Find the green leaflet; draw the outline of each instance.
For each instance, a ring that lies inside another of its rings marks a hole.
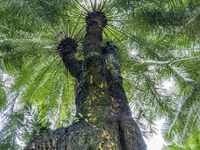
[[[5,90],[1,84],[0,85],[0,109],[5,108],[7,101],[7,94]]]

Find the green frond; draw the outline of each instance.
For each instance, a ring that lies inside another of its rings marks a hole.
[[[16,140],[18,138],[19,134],[18,134],[20,129],[23,125],[23,117],[24,119],[23,109],[19,108],[21,107],[19,103],[17,102],[17,98],[18,96],[13,93],[10,97],[6,108],[6,111],[3,112],[3,114],[1,114],[1,118],[4,123],[0,131],[0,147],[9,148],[14,149],[19,148],[19,145],[17,145]]]
[[[0,78],[0,109],[1,111],[3,107],[4,108],[6,106],[7,102],[7,94],[5,89],[4,82],[3,83],[1,76]]]
[[[67,37],[73,38],[78,44],[78,59],[82,59],[82,44],[85,34],[85,17],[89,12],[96,11],[101,11],[107,14],[108,23],[103,33],[103,45],[108,41],[112,41],[117,47],[124,87],[131,106],[133,111],[133,115],[140,126],[145,136],[148,136],[156,131],[154,123],[157,117],[163,117],[167,118],[163,128],[163,134],[169,143],[166,149],[199,149],[198,144],[199,136],[199,116],[200,78],[199,65],[200,57],[199,40],[200,30],[199,26],[200,20],[200,1],[196,0],[116,0],[66,0],[42,0],[44,1],[32,0],[27,1],[21,0],[5,0],[0,2],[0,69],[7,74],[14,76],[14,83],[8,93],[3,81],[0,77],[0,108],[3,113],[10,112],[4,119],[5,125],[0,132],[0,149],[16,149],[20,147],[16,142],[16,138],[20,138],[25,141],[36,135],[40,132],[47,132],[51,128],[55,128],[68,125],[74,118],[74,91],[73,87],[75,83],[73,79],[65,69],[58,55],[55,50],[59,42],[63,39]],[[19,98],[12,101],[9,96],[16,92]],[[167,82],[172,84],[169,89],[163,87]],[[20,105],[20,109],[16,109],[16,104]]]

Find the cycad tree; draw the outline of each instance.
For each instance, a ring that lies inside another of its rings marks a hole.
[[[4,122],[1,132],[1,149],[14,149],[19,148],[20,142],[32,140],[27,145],[26,149],[132,149],[146,149],[140,129],[145,137],[155,131],[153,123],[158,116],[167,118],[164,130],[165,138],[173,143],[183,143],[194,133],[199,129],[199,70],[199,28],[200,2],[196,0],[176,0],[166,1],[146,0],[140,1],[118,0],[109,1],[105,0],[75,0],[71,1],[65,0],[32,0],[26,1],[2,0],[0,8],[0,33],[1,47],[0,51],[1,63],[0,69],[4,72],[13,76],[15,81],[7,96],[7,106],[3,107],[6,102],[6,96],[2,96],[2,118]],[[164,83],[170,83],[172,89],[163,88]],[[49,128],[58,129],[50,133]],[[5,94],[2,82],[1,91]],[[131,117],[135,118],[136,122]]]

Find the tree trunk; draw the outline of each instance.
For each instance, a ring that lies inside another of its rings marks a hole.
[[[122,84],[122,79],[120,75],[120,68],[117,56],[117,48],[109,41],[105,47],[101,47],[102,35],[103,28],[106,26],[107,20],[105,16],[102,12],[91,12],[86,18],[87,27],[86,30],[87,31],[83,45],[84,61],[80,63],[76,59],[74,54],[76,51],[76,42],[69,38],[64,39],[59,45],[57,49],[67,69],[77,81],[76,96],[76,115],[79,119],[78,121],[67,127],[58,129],[55,131],[45,135],[40,135],[28,143],[25,149],[35,150],[36,149],[55,149],[78,150],[145,150],[146,146],[139,128],[132,117],[131,112]]]

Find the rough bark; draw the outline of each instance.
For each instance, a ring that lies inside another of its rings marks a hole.
[[[132,117],[130,108],[122,84],[122,79],[120,75],[120,68],[117,56],[117,50],[112,42],[107,42],[106,47],[101,47],[102,35],[103,29],[106,25],[107,20],[104,14],[100,12],[92,12],[86,18],[87,26],[86,31],[87,31],[83,45],[83,50],[85,59],[81,65],[76,59],[74,54],[76,50],[76,46],[75,42],[68,39],[63,40],[58,47],[59,53],[66,67],[77,80],[76,99],[75,97],[76,105],[76,115],[79,119],[78,121],[67,127],[58,129],[55,131],[45,135],[40,135],[28,143],[25,149],[46,149],[87,150],[145,150],[146,146],[142,137],[140,130]]]

